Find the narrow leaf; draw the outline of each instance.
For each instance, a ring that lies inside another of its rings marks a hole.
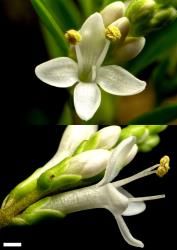
[[[85,16],[86,17],[87,17],[92,14],[96,11],[96,0],[78,0],[78,2]]]
[[[63,52],[63,55],[67,55],[68,53],[68,47],[65,40],[63,31],[62,30],[56,21],[51,13],[49,7],[48,9],[44,2],[45,1],[39,0],[31,0],[34,7],[39,16],[46,27],[51,33],[53,36],[57,44]]]
[[[129,122],[131,123],[128,124],[137,124],[135,125],[142,124],[162,124],[167,124],[177,119],[177,104],[171,104],[166,106],[154,109],[152,112],[145,113],[145,114]]]
[[[66,25],[66,29],[75,28],[75,29],[79,29],[81,25],[82,21],[81,13],[80,13],[73,0],[51,0],[50,1],[53,6],[52,10],[56,17],[58,17],[59,21],[62,17],[62,22],[65,27]],[[49,1],[50,0],[45,0],[45,1]]]

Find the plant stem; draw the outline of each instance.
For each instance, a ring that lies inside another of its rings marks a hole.
[[[43,195],[37,190],[34,191],[22,199],[18,201],[14,202],[12,206],[5,208],[0,210],[0,228],[2,228],[11,224],[12,219],[16,216],[22,211],[30,205],[38,200],[44,196],[44,193]]]

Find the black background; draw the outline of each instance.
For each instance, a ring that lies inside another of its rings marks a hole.
[[[177,137],[177,126],[170,126],[167,130],[161,133],[161,142],[154,150],[149,153],[139,153],[130,165],[125,168],[120,174],[118,178],[121,179],[159,162],[159,158],[166,154],[171,157],[171,170],[168,175],[163,178],[159,178],[154,175],[135,182],[127,186],[127,190],[136,196],[154,195],[164,193],[166,194],[166,199],[162,200],[148,202],[146,211],[139,215],[125,218],[127,224],[133,236],[143,241],[145,245],[145,249],[159,249],[163,247],[168,247],[168,249],[175,249],[176,239],[175,227],[176,213],[176,208],[177,173],[176,169],[177,161],[177,149],[176,145]],[[133,247],[129,246],[123,239],[120,233],[115,220],[111,214],[107,210],[101,209],[84,211],[69,215],[65,219],[57,221],[47,221],[43,222],[38,225],[29,227],[17,227],[0,229],[0,248],[5,240],[7,242],[20,241],[23,245],[22,249],[40,248],[47,247],[51,249],[84,249],[86,248],[99,249],[103,248],[108,249],[133,249]],[[10,128],[4,128],[1,132],[1,148],[2,152],[1,156],[0,195],[1,201],[13,187],[33,172],[37,168],[46,163],[56,151],[64,127],[55,126],[51,127],[46,126],[16,127],[11,126]]]
[[[13,1],[9,0],[0,0],[0,25],[1,29],[0,50],[0,60],[1,64],[0,73],[1,71],[0,83],[1,99],[2,103],[0,113],[1,111],[1,120],[4,122],[12,122],[20,124],[22,123],[33,124],[56,124],[63,109],[64,104],[68,97],[68,93],[66,89],[54,88],[40,81],[35,75],[34,69],[39,64],[50,59],[46,49],[40,27],[37,16],[32,7],[30,0],[26,0],[21,4],[21,8],[16,6],[24,0]]]

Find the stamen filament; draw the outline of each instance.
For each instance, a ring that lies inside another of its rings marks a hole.
[[[162,195],[158,195],[145,197],[139,197],[135,198],[137,197],[129,198],[129,201],[134,202],[147,201],[159,199],[165,198],[165,196],[163,193]]]
[[[157,172],[153,169],[157,169],[155,168],[159,167],[159,164],[157,164],[140,172],[130,177],[126,178],[122,180],[120,180],[111,184],[115,185],[113,186],[117,188],[119,187],[127,184],[138,179],[142,178],[146,176],[148,176]]]

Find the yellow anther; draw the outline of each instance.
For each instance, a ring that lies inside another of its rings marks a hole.
[[[79,32],[75,30],[70,30],[65,33],[65,37],[70,44],[74,45],[78,44],[81,40],[81,36]]]
[[[163,177],[169,170],[170,168],[169,164],[170,162],[170,158],[167,156],[165,156],[160,159],[160,164],[156,172],[156,173],[159,177]]]
[[[121,33],[118,27],[114,26],[115,25],[111,25],[107,27],[105,31],[105,35],[107,39],[113,42],[114,42],[120,39],[121,37]]]

